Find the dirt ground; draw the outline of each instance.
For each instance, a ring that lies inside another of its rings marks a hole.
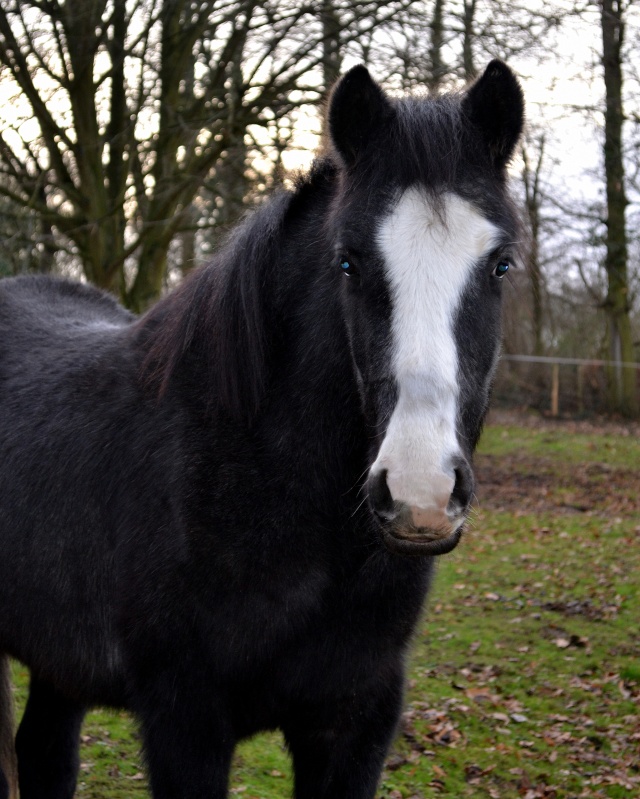
[[[537,413],[524,411],[500,409],[492,409],[489,413],[486,420],[486,425],[511,425],[536,429],[543,431],[552,431],[561,428],[562,430],[585,434],[603,434],[640,437],[640,422],[608,418],[595,416],[590,418],[577,420],[563,417],[554,418],[550,416],[542,416]]]
[[[475,461],[479,506],[492,510],[505,510],[511,512],[543,512],[589,513],[608,517],[625,516],[640,509],[640,463],[637,468],[619,467],[596,461],[563,463],[556,453],[554,457],[534,456],[524,451],[498,455],[477,454]],[[574,421],[545,419],[528,414],[500,411],[491,412],[488,423],[532,428],[551,434],[560,428],[564,431],[584,435],[613,435],[637,441],[640,437],[640,424],[599,419]]]

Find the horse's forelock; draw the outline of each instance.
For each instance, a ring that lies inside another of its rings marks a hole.
[[[463,113],[461,93],[434,98],[405,98],[393,102],[394,114],[378,127],[354,164],[342,170],[346,194],[365,188],[369,192],[403,190],[418,185],[437,204],[439,196],[447,192],[465,193],[465,186],[493,186],[501,180],[485,150],[484,140]]]

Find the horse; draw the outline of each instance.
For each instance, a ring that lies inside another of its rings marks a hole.
[[[221,799],[227,795],[230,761],[237,742],[264,730],[281,729],[293,762],[295,799],[372,799],[401,714],[407,652],[429,588],[437,558],[458,546],[474,493],[472,455],[480,434],[499,352],[502,287],[519,242],[518,212],[509,192],[507,169],[523,127],[523,93],[514,72],[497,59],[464,91],[432,97],[390,97],[361,65],[339,79],[327,104],[327,141],[309,171],[242,221],[212,261],[138,318],[105,293],[81,283],[34,274],[0,281],[0,708],[1,796],[15,795],[15,769],[22,799],[71,799],[76,786],[80,727],[87,708],[99,705],[129,710],[139,725],[153,799]],[[30,669],[29,697],[14,740],[6,675],[9,656]]]

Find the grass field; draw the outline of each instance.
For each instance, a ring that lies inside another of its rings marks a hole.
[[[479,502],[468,534],[455,552],[440,559],[438,576],[412,655],[406,712],[378,792],[381,799],[477,798],[572,799],[598,797],[633,799],[640,796],[640,444],[637,430],[604,426],[508,422],[487,427],[477,460]],[[146,787],[135,728],[124,713],[93,712],[84,727],[79,795],[88,799],[118,799],[145,795]],[[259,736],[241,746],[236,758],[230,794],[250,799],[281,799],[291,793],[291,766],[278,735]],[[23,702],[26,671],[16,664],[17,700]]]

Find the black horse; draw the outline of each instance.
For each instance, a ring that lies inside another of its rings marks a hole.
[[[362,66],[351,69],[335,87],[328,109],[328,149],[293,191],[280,193],[244,223],[214,260],[138,320],[93,287],[41,277],[7,279],[0,286],[0,660],[15,657],[31,669],[30,696],[15,739],[21,799],[70,799],[75,789],[82,715],[94,704],[128,708],[139,720],[154,799],[222,799],[227,791],[229,765],[236,742],[261,730],[281,728],[293,759],[297,799],[371,799],[401,711],[405,655],[428,588],[435,557],[456,547],[473,494],[471,458],[483,420],[499,345],[501,284],[518,240],[517,223],[506,185],[506,167],[522,130],[523,100],[517,80],[505,65],[495,60],[468,92],[431,99],[389,99]],[[10,795],[13,771],[8,687],[0,674],[0,752],[4,753],[0,795]]]

